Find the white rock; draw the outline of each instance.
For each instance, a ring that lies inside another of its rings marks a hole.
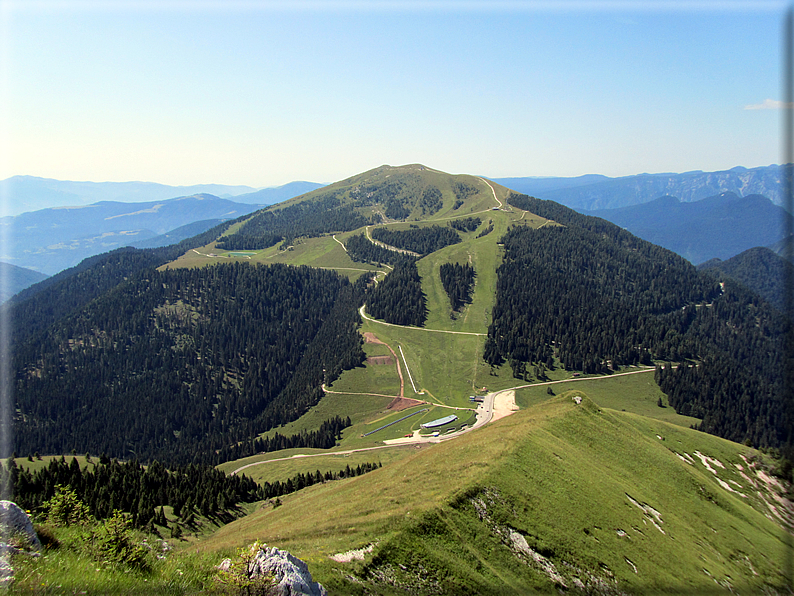
[[[280,596],[327,596],[327,592],[323,586],[313,580],[306,563],[289,553],[273,547],[262,546],[256,554],[249,568],[250,578],[271,575],[277,584],[274,593]],[[217,568],[228,572],[231,566],[231,559],[225,559]]]
[[[0,503],[0,541],[5,544],[9,544],[15,536],[21,537],[33,549],[37,551],[41,550],[42,546],[30,520],[27,514],[21,508],[11,501],[2,500]]]
[[[0,500],[0,587],[8,587],[13,580],[13,569],[10,562],[11,555],[23,553],[39,556],[37,552],[29,553],[16,547],[12,544],[20,544],[40,552],[42,546],[29,518],[23,510],[11,501]]]
[[[306,563],[286,551],[282,551],[273,547],[262,547],[257,555],[256,562],[264,572],[272,575],[277,583],[277,593],[281,596],[296,596],[300,595],[311,596],[327,596],[327,591],[320,584],[313,581],[311,574]]]

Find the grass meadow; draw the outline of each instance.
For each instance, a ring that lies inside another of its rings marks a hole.
[[[384,560],[418,574],[420,568],[451,581],[450,594],[485,588],[485,593],[516,593],[553,587],[540,566],[520,562],[492,524],[511,528],[565,573],[586,579],[587,574],[617,583],[630,593],[656,593],[663,589],[699,591],[712,589],[716,582],[728,582],[738,592],[755,592],[766,584],[781,586],[780,562],[785,546],[780,529],[763,515],[760,505],[725,489],[698,460],[688,465],[676,453],[699,451],[722,462],[721,479],[742,485],[741,493],[753,492],[735,467],[751,449],[666,422],[600,407],[586,398],[577,406],[568,392],[532,406],[479,431],[445,443],[423,446],[364,476],[313,487],[282,499],[282,507],[262,509],[221,529],[202,543],[206,549],[224,548],[258,539],[286,548],[308,562],[316,578],[339,593],[356,593],[344,577],[354,572],[370,578],[372,593],[393,593],[366,574]],[[375,543],[377,547],[368,563],[334,563],[327,556]],[[481,519],[472,505],[476,497],[486,504],[492,521]]]

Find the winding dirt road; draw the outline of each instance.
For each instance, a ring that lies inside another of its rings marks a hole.
[[[417,327],[393,324],[374,319],[367,315],[365,311],[366,305],[364,305],[358,310],[363,319],[378,324],[393,327],[397,327],[437,333],[443,333],[460,335],[483,336],[488,335],[484,333],[464,332],[431,329],[422,327]]]
[[[498,198],[496,194],[495,190],[491,184],[485,179],[480,177],[480,178],[484,183],[488,185],[491,190],[493,194],[494,198],[499,205],[499,209],[503,209],[504,205]]]
[[[340,455],[415,444],[436,443],[453,439],[509,415],[518,410],[515,404],[515,390],[523,388],[581,381],[593,381],[609,379],[621,376],[654,372],[655,366],[643,370],[612,374],[608,376],[579,378],[522,385],[489,393],[485,397],[484,401],[476,409],[477,420],[472,426],[443,436],[435,437],[420,437],[417,430],[413,436],[387,440],[382,445],[371,447],[314,454],[299,454],[287,457],[249,463],[235,470],[230,474],[236,474],[250,467],[278,461],[283,461],[305,457],[315,457],[333,455]]]

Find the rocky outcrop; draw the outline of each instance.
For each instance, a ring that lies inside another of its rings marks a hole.
[[[327,596],[327,592],[323,586],[313,580],[306,563],[286,551],[264,545],[252,545],[257,551],[247,566],[250,579],[269,575],[273,577],[275,584],[272,593],[280,596]],[[227,572],[232,566],[231,559],[225,559],[218,568]]]
[[[13,580],[13,569],[11,565],[11,555],[20,554],[29,554],[37,557],[42,547],[38,537],[28,516],[21,508],[11,501],[1,500],[0,505],[0,587],[7,587]]]
[[[0,502],[0,544],[11,545],[29,550],[41,551],[42,546],[30,520],[27,514],[18,506],[14,502],[4,500]]]

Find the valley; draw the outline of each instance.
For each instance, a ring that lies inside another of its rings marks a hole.
[[[363,475],[319,483],[251,505],[234,521],[176,540],[174,558],[198,551],[219,556],[258,540],[293,552],[332,594],[516,594],[553,592],[616,594],[784,592],[791,579],[784,563],[793,510],[774,458],[750,446],[784,450],[787,413],[778,396],[782,381],[767,363],[752,372],[756,360],[777,351],[786,325],[762,300],[729,285],[727,291],[680,258],[611,226],[474,176],[453,176],[419,165],[377,168],[247,216],[162,258],[152,255],[144,268],[112,271],[123,280],[17,342],[18,453],[27,454],[56,425],[65,400],[99,426],[102,400],[113,397],[118,424],[140,415],[133,405],[145,395],[158,409],[158,435],[131,424],[122,443],[87,432],[65,439],[47,436],[52,453],[103,453],[178,463],[210,463],[227,474],[245,476],[260,485],[375,463],[383,465]],[[298,447],[258,453],[255,441],[308,435],[334,419],[347,421],[330,448]],[[470,265],[476,275],[466,299],[454,310],[440,272],[444,264]],[[418,316],[414,325],[388,322],[409,310]],[[367,307],[377,297],[385,316],[373,317]],[[362,256],[358,236],[380,251]],[[102,381],[88,392],[83,369]],[[376,245],[375,230],[385,230],[391,240]],[[436,427],[421,426],[454,414],[455,419]],[[165,502],[168,523],[181,524]],[[753,344],[753,361],[739,334]],[[394,290],[395,271],[406,276]],[[178,410],[166,407],[178,397]]]

